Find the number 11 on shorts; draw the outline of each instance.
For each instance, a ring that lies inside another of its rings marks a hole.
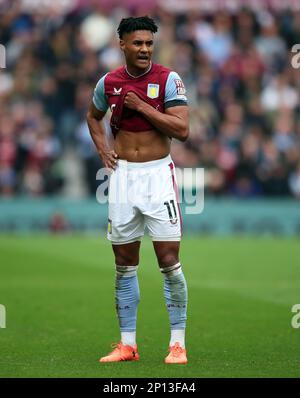
[[[170,221],[173,224],[177,223],[177,213],[176,209],[173,198],[172,200],[164,202],[164,204],[167,208],[168,213]],[[172,208],[171,206],[172,204]]]

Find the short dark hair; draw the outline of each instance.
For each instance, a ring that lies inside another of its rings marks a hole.
[[[117,30],[120,39],[122,39],[124,34],[125,33],[129,33],[133,32],[137,30],[145,30],[153,32],[151,33],[156,33],[158,29],[157,25],[156,24],[153,19],[147,16],[142,16],[144,17],[135,17],[123,18],[121,21]]]

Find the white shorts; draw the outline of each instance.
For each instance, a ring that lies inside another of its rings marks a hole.
[[[178,193],[174,163],[170,155],[162,159],[146,162],[136,163],[123,160],[118,160],[117,166],[110,176],[109,187],[109,204],[107,237],[114,244],[123,244],[138,241],[144,234],[146,226],[153,241],[180,241],[182,232],[182,222],[179,204],[178,203]]]

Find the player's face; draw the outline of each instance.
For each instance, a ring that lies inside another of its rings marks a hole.
[[[150,31],[143,30],[140,30],[124,34],[122,40],[120,40],[120,48],[124,53],[128,70],[132,73],[141,73],[149,67],[153,51],[153,33]]]

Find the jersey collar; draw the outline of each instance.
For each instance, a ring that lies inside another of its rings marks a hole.
[[[141,77],[145,75],[151,70],[152,66],[152,62],[150,60],[150,64],[148,69],[143,73],[137,76],[135,76],[129,73],[128,68],[127,70],[127,65],[125,65],[125,70],[127,74],[131,77],[136,79]]]

